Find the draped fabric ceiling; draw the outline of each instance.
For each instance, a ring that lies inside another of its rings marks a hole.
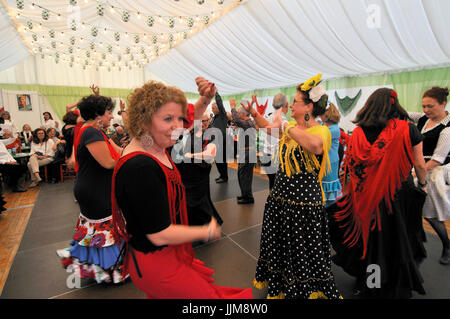
[[[196,92],[194,77],[201,75],[216,83],[222,94],[234,94],[259,89],[293,86],[317,73],[323,73],[323,79],[329,79],[444,67],[450,66],[450,43],[448,33],[448,17],[450,13],[450,0],[314,0],[243,0],[164,0],[146,1],[78,0],[80,23],[73,31],[69,16],[75,12],[69,5],[71,1],[53,0],[22,1],[25,8],[18,9],[17,0],[0,0],[3,6],[0,36],[0,71],[24,59],[24,51],[42,58],[52,60],[56,68],[67,64],[93,72],[106,69],[117,72],[127,68],[140,68],[187,92]],[[43,8],[48,9],[49,19],[43,20]],[[150,15],[155,19],[152,27],[148,25]],[[103,5],[103,15],[98,14],[98,5]],[[128,11],[128,22],[123,21],[124,11]],[[50,30],[55,31],[55,39],[50,36]],[[11,56],[11,44],[16,49]],[[31,3],[39,5],[32,9]],[[117,32],[121,38],[116,41]],[[29,21],[33,24],[31,31]],[[49,83],[33,83],[45,85]]]

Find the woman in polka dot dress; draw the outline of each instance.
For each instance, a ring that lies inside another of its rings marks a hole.
[[[310,80],[297,87],[297,93],[291,106],[291,115],[296,121],[282,123],[281,116],[276,117],[275,121],[265,126],[271,128],[280,127],[283,132],[280,141],[280,168],[276,176],[275,183],[265,205],[259,257],[254,282],[255,287],[261,288],[268,286],[268,298],[325,298],[334,299],[342,298],[336,287],[331,269],[331,249],[328,231],[328,221],[324,208],[324,196],[321,184],[322,178],[330,166],[328,152],[331,146],[331,134],[327,126],[322,126],[314,119],[325,111],[328,99],[322,86],[318,85],[319,80],[315,76],[315,81]]]

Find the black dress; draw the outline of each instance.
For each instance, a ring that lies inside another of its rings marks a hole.
[[[380,228],[376,227],[369,234],[366,257],[362,260],[363,252],[363,244],[361,239],[352,248],[343,243],[346,228],[342,227],[345,222],[337,222],[333,215],[341,209],[335,203],[326,209],[330,220],[330,240],[336,253],[332,258],[333,262],[351,276],[356,277],[358,288],[362,293],[362,297],[369,298],[378,298],[401,299],[411,298],[413,290],[421,294],[425,294],[422,277],[418,269],[418,264],[427,256],[423,243],[425,239],[425,234],[423,230],[421,212],[426,194],[414,186],[411,174],[402,184],[401,188],[396,192],[390,210],[384,201],[379,204],[380,216],[379,224]],[[415,126],[410,124],[410,136],[413,147],[422,141],[422,136]],[[381,131],[363,128],[364,133],[370,144],[374,143]],[[374,269],[370,265],[379,266],[381,278],[378,285],[374,280]],[[339,202],[345,199],[349,195],[345,195]]]
[[[265,203],[260,245],[260,254],[257,264],[254,285],[260,289],[268,287],[268,298],[293,299],[336,299],[342,298],[336,286],[331,268],[331,248],[328,231],[328,220],[323,206],[324,200],[319,179],[319,173],[320,167],[306,168],[312,163],[304,158],[311,158],[305,150],[291,139],[288,143],[284,135],[280,141],[280,159],[285,159],[287,154],[291,154],[290,162],[296,161],[298,165],[297,171],[289,176],[281,163],[276,175],[274,185]],[[324,126],[314,128],[328,132],[330,146],[331,144],[331,135],[328,128]],[[316,155],[317,163],[322,163],[323,155]],[[290,151],[289,145],[295,145],[294,152]]]
[[[210,222],[212,215],[220,225],[223,223],[222,219],[215,208],[210,196],[210,173],[212,164],[204,161],[198,163],[192,159],[185,158],[181,163],[177,163],[176,165],[180,173],[186,192],[186,199],[189,225],[203,225]],[[194,134],[194,130],[192,130],[182,151],[183,155],[187,153],[193,153],[205,150],[206,146],[214,140],[204,140],[203,135],[199,138],[193,138]]]

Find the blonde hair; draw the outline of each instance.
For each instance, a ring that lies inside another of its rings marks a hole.
[[[340,120],[341,116],[340,112],[339,111],[336,106],[332,103],[330,103],[324,114],[325,119],[327,122],[331,122],[335,124],[338,124]]]
[[[167,86],[160,82],[151,81],[136,89],[132,92],[128,98],[127,116],[127,120],[125,124],[126,129],[130,136],[136,138],[140,138],[145,132],[145,128],[151,121],[153,114],[159,110],[164,105],[170,102],[181,104],[183,114],[186,114],[187,106],[187,101],[185,95],[180,89],[171,86]]]

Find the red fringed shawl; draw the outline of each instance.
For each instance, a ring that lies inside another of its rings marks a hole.
[[[88,126],[80,127],[75,127],[76,131],[74,131],[74,141],[73,145],[74,149],[75,167],[75,171],[78,172],[79,167],[77,159],[77,149],[81,139],[82,135],[87,127],[94,127],[90,125],[86,125]],[[108,147],[110,153],[112,158],[116,161],[120,158],[120,153],[119,155],[109,141],[109,139],[103,131],[99,130],[102,134]]]
[[[412,169],[413,161],[412,149],[409,132],[409,124],[405,121],[392,118],[373,144],[368,142],[362,129],[358,126],[351,135],[345,158],[345,173],[350,175],[350,181],[345,190],[346,196],[338,204],[340,211],[335,213],[336,220],[343,222],[342,227],[346,228],[344,242],[351,246],[355,245],[362,236],[364,250],[362,260],[366,256],[369,233],[377,227],[381,230],[379,206],[383,199],[390,211],[393,207],[391,203],[397,190],[401,187],[401,183],[406,179]]]
[[[112,205],[112,212],[113,234],[118,243],[121,238],[128,244],[130,238],[131,238],[126,229],[126,222],[118,205],[115,194],[116,176],[118,172],[125,162],[134,157],[140,155],[145,155],[155,160],[159,165],[163,171],[166,178],[167,192],[168,196],[171,222],[172,224],[176,224],[188,225],[186,198],[185,189],[180,176],[179,172],[168,153],[166,152],[173,168],[173,171],[160,162],[156,157],[144,152],[132,152],[120,158],[114,169],[112,180],[112,191],[111,195]],[[192,263],[194,253],[190,243],[175,245],[177,249],[177,255],[180,261],[184,263]],[[177,223],[177,216],[176,205],[177,199],[180,203],[179,223]],[[143,207],[143,210],[147,209],[151,211],[152,207]],[[177,198],[177,192],[179,197],[178,200]]]

